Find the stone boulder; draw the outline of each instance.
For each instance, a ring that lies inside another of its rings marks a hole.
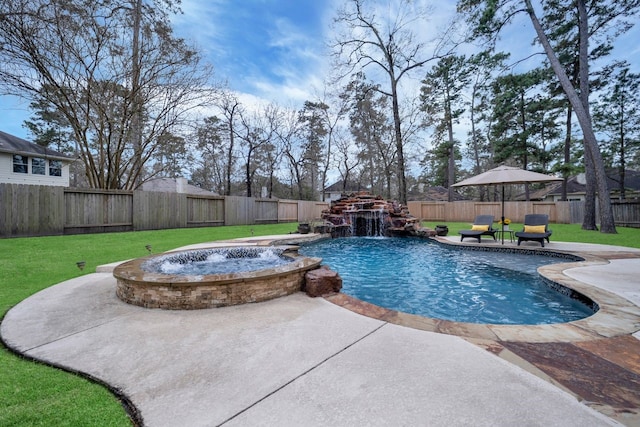
[[[305,292],[311,297],[316,297],[335,293],[339,292],[342,287],[342,280],[338,273],[330,269],[326,266],[323,266],[317,269],[308,271],[305,275]]]

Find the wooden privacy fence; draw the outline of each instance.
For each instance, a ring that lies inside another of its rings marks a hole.
[[[472,201],[438,202],[415,201],[407,203],[411,214],[425,221],[449,222],[472,222],[477,215],[488,214],[493,215],[497,222],[501,217],[502,211],[502,202],[482,202]],[[551,223],[582,223],[584,214],[584,201],[535,202],[513,201],[505,201],[505,217],[515,222],[523,223],[525,214],[548,214]],[[612,202],[614,217],[617,226],[625,226],[640,227],[640,201],[635,200]]]
[[[144,191],[111,191],[14,184],[0,184],[0,237],[14,237],[160,229],[231,225],[245,225],[319,220],[322,210],[328,209],[328,202],[266,199],[232,196],[210,196]]]
[[[108,191],[14,184],[0,184],[0,238],[11,237],[88,233],[231,225],[246,225],[319,220],[322,210],[328,209],[329,204],[324,202],[251,198],[235,196],[208,196],[173,193],[135,191]],[[413,201],[407,204],[411,214],[425,221],[448,222],[471,222],[478,214],[492,214],[498,221],[501,215],[501,203],[468,201],[450,202]],[[584,203],[579,201],[563,202],[518,202],[506,201],[505,206],[505,216],[515,222],[523,222],[525,214],[532,213],[548,214],[552,223],[582,223]],[[612,202],[616,225],[640,227],[640,201],[636,200]]]

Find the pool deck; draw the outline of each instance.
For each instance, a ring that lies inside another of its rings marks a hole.
[[[257,304],[189,311],[147,309],[122,303],[115,295],[114,264],[46,289],[30,297],[9,310],[0,326],[0,337],[9,348],[25,356],[97,379],[125,396],[135,406],[134,414],[147,426],[244,426],[463,425],[486,426],[567,426],[640,425],[640,250],[611,246],[552,242],[543,249],[536,242],[523,243],[523,248],[559,251],[582,255],[587,261],[579,265],[573,262],[552,268],[544,274],[589,293],[604,307],[594,316],[571,324],[532,326],[476,325],[435,320],[385,310],[339,294],[322,298],[310,298],[301,293]],[[288,235],[259,237],[189,247],[265,244],[281,239],[305,239],[309,236]],[[481,244],[468,239],[463,246],[502,247],[502,243],[484,239]],[[458,236],[437,238],[444,244],[460,245]],[[516,245],[506,241],[504,248]]]

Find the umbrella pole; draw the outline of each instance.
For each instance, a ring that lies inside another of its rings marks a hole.
[[[501,224],[501,231],[502,241],[502,245],[504,245],[504,229],[505,215],[504,211],[505,203],[505,191],[504,184],[502,184],[502,205]]]

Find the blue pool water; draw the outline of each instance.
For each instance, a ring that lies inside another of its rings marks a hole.
[[[501,324],[542,324],[561,323],[581,319],[594,313],[584,304],[551,289],[543,283],[537,272],[538,266],[565,261],[557,258],[530,254],[472,251],[453,249],[420,238],[380,238],[352,237],[325,240],[303,245],[299,252],[306,256],[320,257],[326,265],[339,273],[343,280],[343,293],[382,307],[423,316],[461,322]]]
[[[171,253],[161,256],[156,256],[141,265],[144,271],[176,275],[204,275],[241,273],[274,268],[292,262],[293,259],[282,256],[282,250],[277,250],[273,248],[239,247],[233,248],[204,249]]]

